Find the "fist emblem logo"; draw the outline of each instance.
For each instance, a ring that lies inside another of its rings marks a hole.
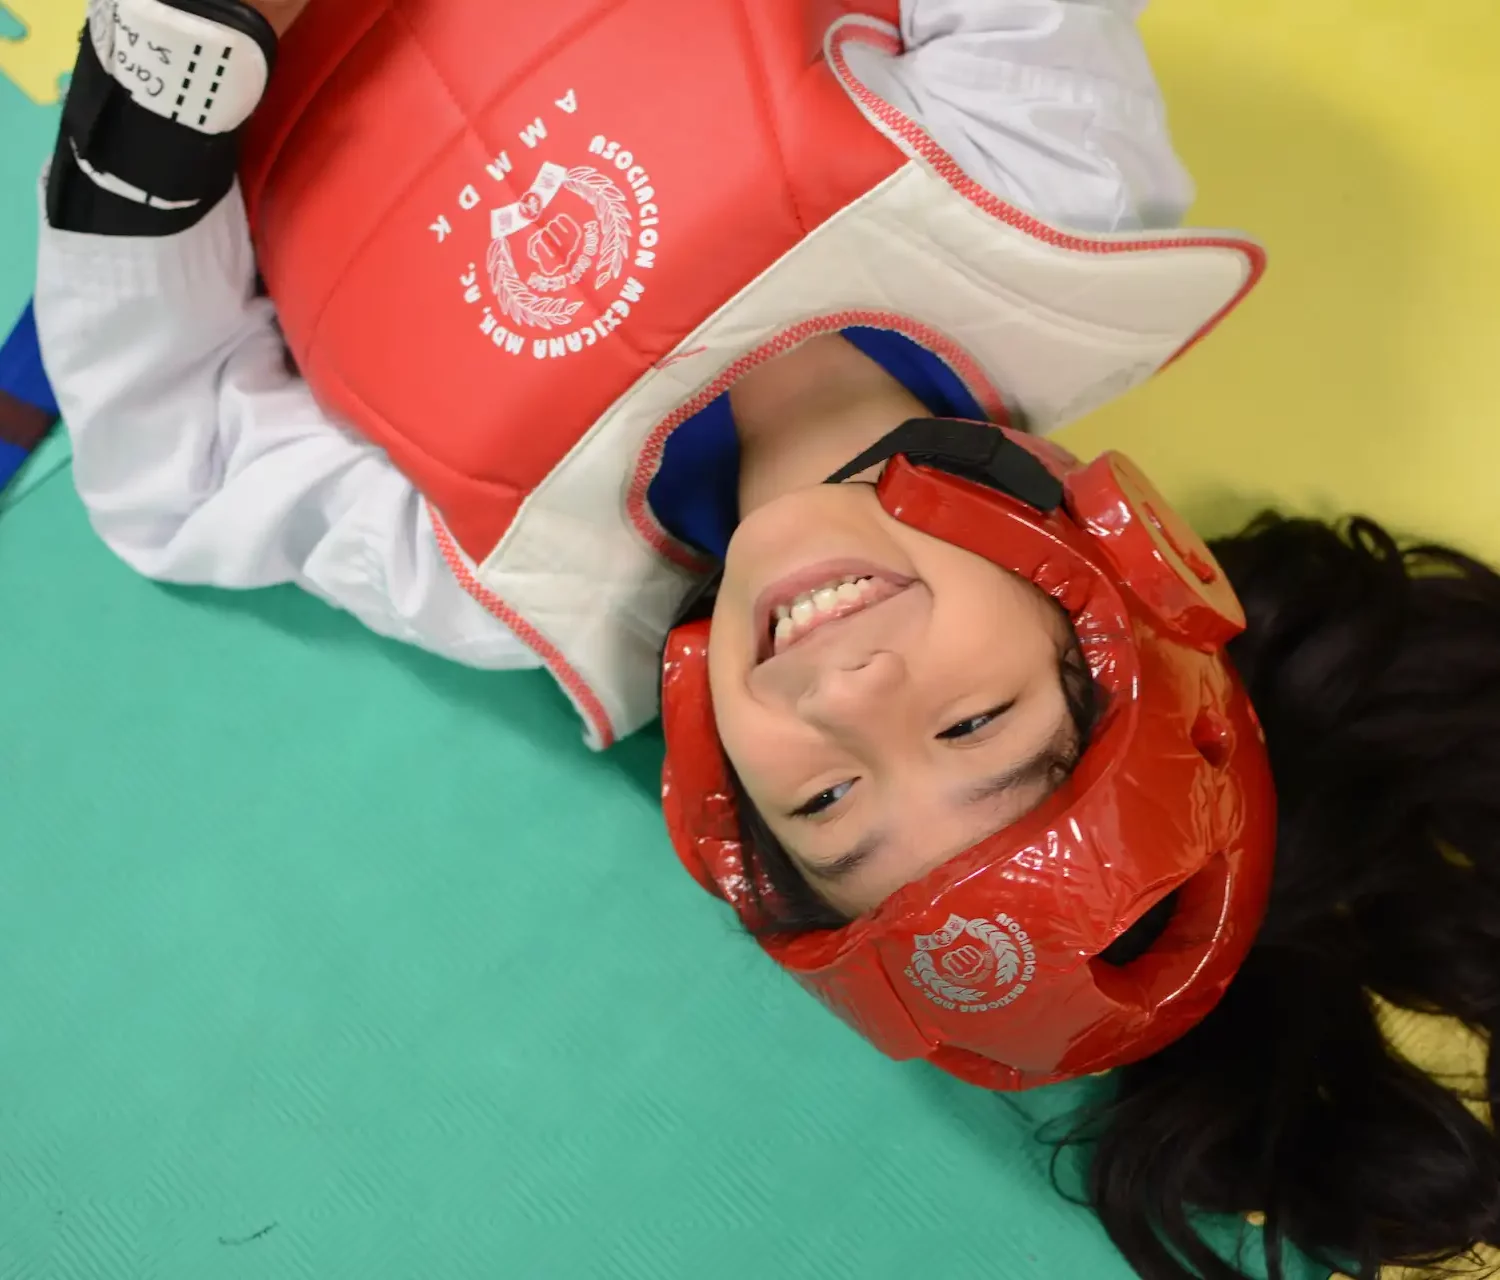
[[[963,945],[945,954],[941,960],[942,969],[955,981],[969,985],[979,984],[987,980],[994,967],[994,958],[988,950],[974,945]]]
[[[527,242],[527,251],[530,258],[543,273],[549,276],[567,275],[576,259],[583,241],[583,231],[575,220],[565,212],[552,217],[544,226],[532,233]]]

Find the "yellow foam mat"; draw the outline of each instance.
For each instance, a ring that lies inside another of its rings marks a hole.
[[[1124,446],[1208,533],[1231,530],[1257,504],[1272,501],[1323,514],[1361,509],[1401,530],[1450,540],[1500,561],[1500,412],[1494,387],[1500,339],[1500,168],[1494,159],[1500,122],[1500,7],[1486,0],[1417,5],[1390,0],[1160,0],[1147,11],[1144,27],[1167,94],[1175,139],[1200,185],[1194,222],[1250,229],[1271,249],[1271,271],[1255,296],[1218,334],[1164,376],[1069,432],[1069,443],[1084,450]]]
[[[82,0],[8,0],[0,5],[0,15],[8,10],[15,26],[9,34],[0,29],[0,75],[8,78],[35,104],[44,106],[58,103],[61,81],[72,68],[85,7]]]

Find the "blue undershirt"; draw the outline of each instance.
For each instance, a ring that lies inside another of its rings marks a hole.
[[[648,500],[658,520],[675,537],[722,561],[738,520],[739,445],[727,392],[677,428],[667,441],[659,470],[648,490]],[[933,416],[984,420],[987,416],[959,377],[943,360],[903,335],[883,329],[856,327],[843,330],[843,337],[905,386]]]
[[[28,304],[12,331],[0,344],[0,391],[16,402],[12,406],[0,402],[0,491],[18,471],[35,445],[34,430],[31,421],[22,421],[16,411],[28,407],[38,412],[46,421],[55,422],[58,416],[58,407],[43,367],[32,306]]]

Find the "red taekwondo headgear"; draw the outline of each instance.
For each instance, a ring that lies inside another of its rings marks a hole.
[[[926,1059],[967,1082],[993,1089],[1023,1089],[1093,1073],[1147,1057],[1189,1030],[1214,1007],[1242,963],[1265,911],[1272,865],[1276,809],[1264,737],[1224,647],[1246,624],[1237,596],[1210,551],[1125,457],[1108,452],[1087,466],[1055,444],[987,424],[915,419],[832,478],[837,482],[887,459],[878,498],[890,516],[1028,579],[1067,610],[1106,705],[1076,772],[1042,806],[893,894],[880,907],[839,929],[761,936],[762,948],[816,997],[890,1057]],[[714,720],[707,665],[709,621],[702,617],[674,629],[664,654],[663,707],[667,752],[663,789],[665,817],[679,857],[704,886],[728,901],[752,930],[761,922],[742,858],[738,817]],[[1124,963],[1104,952],[1133,929],[1148,943]]]

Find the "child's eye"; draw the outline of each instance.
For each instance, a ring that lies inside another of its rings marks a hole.
[[[1015,705],[1012,701],[951,725],[936,735],[939,740],[954,740],[972,735],[1007,713]]]
[[[812,817],[826,810],[843,798],[852,788],[854,780],[848,780],[820,792],[791,812],[793,817]]]

